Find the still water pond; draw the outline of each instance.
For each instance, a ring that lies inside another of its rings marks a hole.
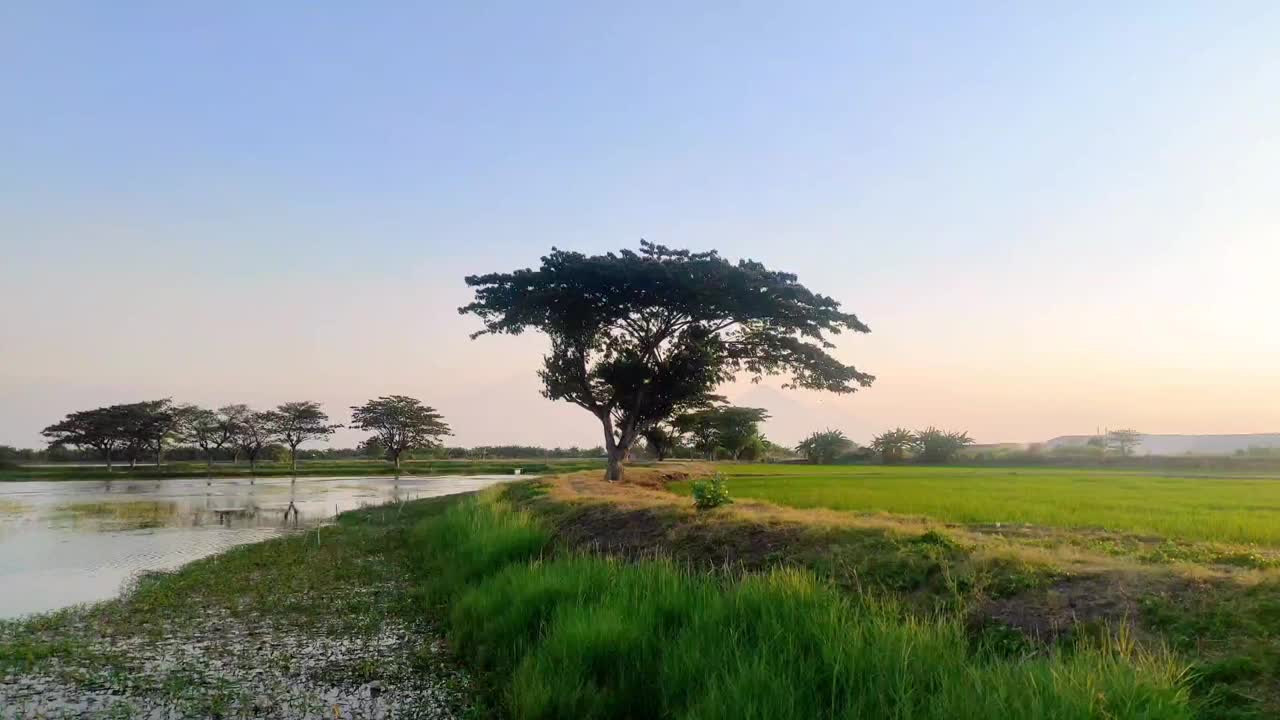
[[[171,569],[237,545],[255,542],[323,524],[339,512],[366,506],[473,491],[513,478],[505,476],[299,478],[259,478],[252,485],[247,479],[193,479],[32,482],[0,483],[0,619],[114,597],[137,572]]]

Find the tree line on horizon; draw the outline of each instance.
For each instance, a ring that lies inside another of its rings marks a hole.
[[[896,464],[911,459],[918,462],[936,464],[950,462],[965,448],[975,443],[966,431],[948,431],[930,426],[925,429],[914,431],[903,428],[893,428],[875,436],[867,447],[862,447],[847,437],[842,431],[830,429],[813,432],[797,445],[796,451],[814,464],[831,464],[841,461],[868,461],[878,458],[883,464]]]
[[[768,440],[759,430],[759,424],[770,417],[765,409],[721,404],[709,404],[695,410],[677,415],[669,420],[657,423],[641,433],[646,451],[659,461],[675,457],[740,460],[760,460],[785,449]]]
[[[276,444],[287,448],[291,467],[296,470],[300,445],[311,440],[325,440],[344,424],[332,422],[319,403],[312,401],[285,402],[270,410],[258,411],[239,403],[212,409],[190,404],[176,404],[167,398],[75,411],[41,431],[51,449],[70,446],[96,453],[111,470],[117,458],[126,460],[133,468],[142,457],[151,457],[159,467],[167,448],[182,442],[199,449],[210,467],[217,452],[229,449],[235,462],[244,456],[254,470],[264,450]],[[439,412],[416,399],[398,394],[373,399],[360,406],[352,406],[349,427],[373,433],[366,444],[373,442],[397,468],[406,450],[440,447],[440,439],[452,433]]]
[[[811,291],[792,274],[769,269],[752,259],[731,262],[716,253],[675,249],[641,240],[640,249],[589,255],[552,248],[539,267],[465,277],[475,297],[457,312],[477,317],[483,325],[471,337],[540,331],[551,342],[539,373],[545,398],[573,403],[593,415],[602,427],[607,480],[618,481],[633,451],[645,450],[660,458],[687,448],[709,458],[753,459],[788,450],[769,442],[757,429],[766,411],[722,405],[716,388],[744,374],[756,382],[767,376],[787,376],[782,387],[848,394],[870,386],[876,378],[832,356],[833,335],[870,333],[870,328],[833,298]],[[237,404],[215,410],[173,405],[168,399],[81,411],[44,430],[52,448],[70,446],[93,449],[109,460],[118,452],[133,464],[145,453],[160,458],[166,446],[179,438],[200,448],[208,459],[226,445],[255,462],[257,454],[272,443],[284,444],[295,467],[301,442],[328,437],[336,427],[314,402],[286,403],[262,413]],[[874,438],[869,449],[887,463],[908,458],[945,463],[974,441],[965,434],[929,428],[917,432],[896,428]],[[836,430],[809,436],[797,449],[807,457],[835,459],[852,450]],[[375,437],[364,446],[368,452],[382,448],[397,464],[406,447],[395,431],[374,423]],[[1135,431],[1117,431],[1105,441],[1126,457],[1138,439]],[[439,437],[449,432],[436,413],[437,435],[424,435],[422,445],[439,449]],[[353,428],[386,415],[353,416]]]
[[[794,274],[770,269],[755,260],[728,261],[715,251],[697,252],[675,249],[641,240],[640,248],[589,256],[552,247],[538,268],[469,276],[464,281],[474,292],[473,301],[457,310],[480,319],[482,326],[472,337],[540,331],[550,339],[550,349],[539,372],[545,398],[573,403],[597,418],[603,431],[607,480],[622,480],[624,466],[645,435],[660,427],[677,431],[676,419],[692,415],[687,435],[707,449],[713,440],[737,457],[766,442],[757,432],[745,435],[725,418],[697,418],[717,401],[716,388],[744,373],[754,380],[785,374],[784,387],[848,394],[871,385],[875,377],[833,357],[831,337],[845,332],[868,333],[871,329],[832,298],[809,290]],[[230,442],[245,453],[276,439],[289,445],[291,462],[296,465],[298,443],[330,435],[335,427],[315,403],[289,403],[265,412],[187,409],[162,400],[81,411],[45,429],[52,446],[69,445],[92,448],[108,458],[119,451],[133,463],[145,453],[155,454],[158,463],[168,441],[179,436],[205,450]]]
[[[887,430],[875,436],[867,447],[860,446],[847,437],[842,431],[829,429],[812,433],[797,446],[796,451],[814,464],[831,464],[842,460],[851,462],[877,459],[884,464],[898,464],[909,460],[929,464],[940,464],[954,461],[964,450],[976,443],[965,431],[948,431],[930,426],[924,429],[914,431],[900,427]],[[1090,438],[1083,447],[1087,453],[1100,458],[1108,453],[1117,454],[1122,458],[1130,457],[1134,448],[1140,444],[1142,433],[1127,427]],[[1043,448],[1038,444],[1033,444],[1015,455],[1029,460],[1043,453]],[[1063,448],[1062,455],[1079,456],[1077,448]]]
[[[607,454],[603,446],[547,446],[515,444],[462,446],[443,445],[406,450],[402,461],[474,461],[603,459]],[[100,454],[91,448],[81,450],[72,446],[58,447],[28,448],[0,445],[0,470],[30,464],[98,461],[102,459]],[[356,444],[336,447],[298,447],[297,461],[343,461],[388,460],[386,449],[374,435]],[[203,450],[178,438],[164,450],[165,463],[208,460]],[[263,448],[259,461],[288,462],[289,449],[282,444],[274,442]],[[239,463],[244,456],[238,447],[226,445],[211,452],[214,462]],[[694,451],[684,448],[680,457],[694,457]]]

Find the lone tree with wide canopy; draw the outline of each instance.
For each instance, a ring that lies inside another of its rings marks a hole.
[[[285,443],[289,447],[291,471],[297,472],[297,449],[300,444],[313,440],[325,440],[343,425],[329,423],[329,417],[321,408],[320,404],[312,401],[284,402],[274,410],[266,412],[265,423],[271,437]]]
[[[101,454],[105,461],[108,473],[113,470],[113,452],[124,448],[129,440],[124,431],[125,413],[122,406],[113,406],[70,413],[61,421],[42,429],[42,435],[49,439],[50,448],[71,445],[81,448],[91,448]]]
[[[383,447],[387,457],[393,461],[396,469],[400,468],[401,456],[407,450],[437,447],[441,438],[451,434],[450,429],[436,409],[424,405],[417,399],[401,395],[391,395],[371,400],[360,406],[352,406],[352,422],[350,427],[370,431]]]
[[[829,336],[845,331],[870,332],[854,314],[841,312],[839,302],[804,288],[793,274],[770,270],[754,260],[732,263],[713,252],[676,250],[642,241],[640,250],[591,256],[552,248],[539,268],[466,277],[476,299],[458,312],[478,315],[485,327],[471,336],[542,330],[552,342],[540,373],[546,398],[571,402],[589,411],[601,422],[608,456],[607,480],[618,481],[631,448],[643,432],[678,414],[705,406],[715,387],[745,371],[756,381],[766,375],[790,375],[786,386],[848,394],[871,384],[874,378],[831,357]]]

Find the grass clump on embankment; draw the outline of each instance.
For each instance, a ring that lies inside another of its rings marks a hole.
[[[575,554],[549,555],[551,533],[540,521],[500,500],[497,491],[461,502],[417,527],[411,542],[433,602],[447,609],[449,632],[457,650],[489,674],[512,716],[519,718],[976,718],[1188,718],[1192,716],[1179,667],[1163,656],[1112,644],[1068,649],[1053,654],[1011,659],[971,646],[960,620],[911,618],[894,603],[844,595],[798,569],[732,577],[694,572],[663,559],[632,562]]]

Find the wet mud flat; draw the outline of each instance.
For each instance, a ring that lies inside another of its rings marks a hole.
[[[0,718],[207,718],[456,718],[465,706],[466,676],[451,666],[443,643],[427,628],[390,624],[377,634],[359,636],[306,629],[301,632],[267,622],[252,623],[226,618],[204,618],[193,627],[158,638],[138,637],[123,641],[86,640],[81,656],[63,659],[23,672],[12,672],[0,679]],[[111,655],[113,663],[101,664],[94,658]]]
[[[408,504],[403,512],[389,513],[376,509],[345,514],[335,526],[241,547],[190,564],[176,571],[144,574],[118,599],[0,623],[0,720],[35,718],[458,718],[471,712],[470,683],[416,597],[406,540],[417,515],[447,501],[434,500]]]

